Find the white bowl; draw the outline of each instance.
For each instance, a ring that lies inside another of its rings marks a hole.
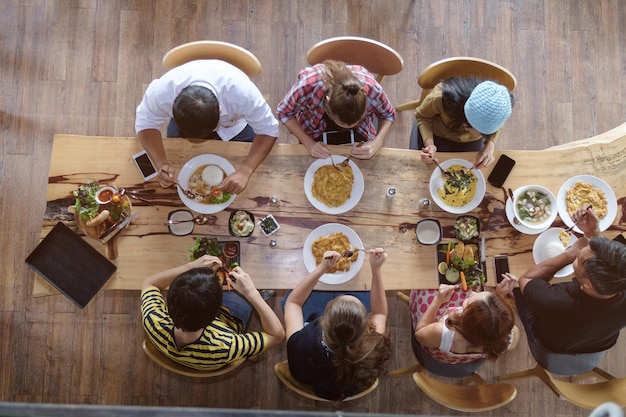
[[[437,190],[442,188],[444,186],[444,182],[441,171],[436,167],[431,176],[429,184],[429,188],[432,199],[440,208],[449,213],[456,214],[464,214],[470,212],[479,206],[485,195],[486,191],[486,186],[484,177],[482,173],[479,169],[474,169],[471,171],[477,178],[476,187],[476,192],[473,199],[466,204],[460,207],[453,207],[444,202],[438,195]],[[468,170],[473,166],[473,162],[458,158],[454,158],[439,163],[444,170],[453,165],[460,165],[464,167]]]
[[[442,237],[442,232],[440,223],[435,219],[425,219],[418,222],[416,226],[416,235],[419,243],[426,245],[431,245],[436,244],[440,242]]]
[[[514,194],[513,209],[515,216],[520,222],[523,225],[531,229],[544,229],[550,226],[554,221],[558,213],[556,197],[547,188],[537,185],[528,185],[517,189]],[[520,199],[529,191],[536,191],[545,194],[549,200],[550,208],[549,206],[550,215],[542,220],[535,222],[522,219],[518,212],[518,208],[520,203]]]

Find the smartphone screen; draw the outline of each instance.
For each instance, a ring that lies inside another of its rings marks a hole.
[[[329,131],[323,133],[323,143],[331,145],[348,145],[354,143],[354,131],[351,129],[347,130],[339,131]]]
[[[497,284],[502,281],[502,274],[509,272],[508,256],[504,255],[498,255],[494,257],[494,264]]]
[[[155,168],[147,153],[143,151],[134,155],[133,158],[137,167],[140,171],[144,180],[148,180],[156,177],[157,173]]]
[[[488,178],[489,183],[496,187],[502,187],[505,181],[515,164],[514,160],[506,155],[502,154],[495,165]]]

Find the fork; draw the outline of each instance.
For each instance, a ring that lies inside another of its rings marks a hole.
[[[350,159],[352,155],[351,153],[342,163],[343,164],[347,164]],[[360,142],[358,143],[357,143],[356,147],[361,147],[366,142]]]
[[[585,212],[578,221],[576,221],[573,225],[566,229],[565,228],[565,232],[571,234],[574,227],[576,227],[578,223],[582,221],[587,215],[587,213],[586,211],[592,208],[592,205],[588,205],[585,211]]]

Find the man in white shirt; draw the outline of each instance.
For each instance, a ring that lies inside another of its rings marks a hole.
[[[171,186],[174,182],[175,169],[168,162],[163,145],[160,128],[163,123],[171,119],[168,129],[168,137],[186,137],[243,141],[252,142],[248,156],[234,173],[225,178],[221,185],[223,192],[239,193],[246,187],[250,176],[270,152],[278,136],[279,125],[262,94],[246,74],[233,65],[220,60],[195,60],[172,69],[158,79],[152,81],[136,111],[135,129],[141,143],[155,164],[159,173],[158,180],[163,187]]]

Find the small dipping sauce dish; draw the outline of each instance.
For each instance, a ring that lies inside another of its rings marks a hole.
[[[425,219],[418,222],[416,228],[416,235],[419,243],[426,245],[432,245],[436,244],[440,242],[442,238],[442,231],[441,226],[438,220],[434,219]]]
[[[168,225],[168,228],[171,234],[178,236],[184,236],[190,234],[194,228],[193,213],[187,210],[182,209],[178,210],[174,210],[168,214],[168,220],[176,221],[181,223],[176,223]]]

